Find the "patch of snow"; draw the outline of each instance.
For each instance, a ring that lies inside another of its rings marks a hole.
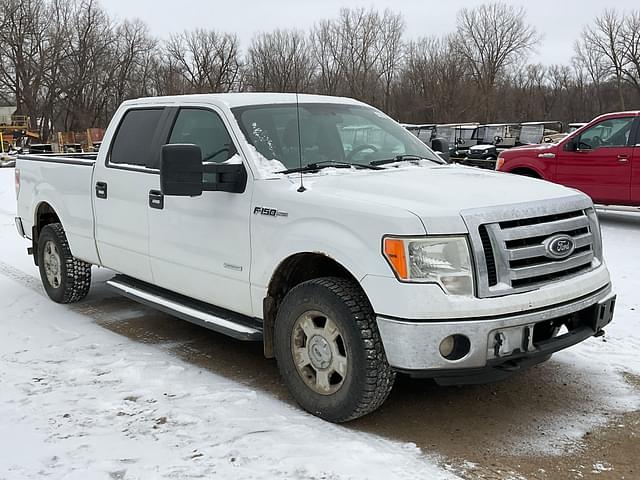
[[[612,471],[613,467],[609,464],[599,463],[595,463],[592,467],[592,473],[599,473],[603,472]]]
[[[396,442],[322,421],[270,395],[176,358],[167,345],[150,345],[134,342],[99,325],[72,307],[55,304],[44,296],[33,261],[26,254],[26,242],[17,235],[13,222],[15,207],[12,172],[0,172],[0,362],[0,479],[9,479],[143,479],[186,478],[263,479],[283,478],[308,479],[449,479],[458,478],[436,466],[415,444]],[[106,273],[100,268],[92,290],[99,290]]]
[[[268,159],[261,154],[253,145],[247,143],[247,146],[252,156],[254,165],[255,165],[261,178],[283,178],[285,174],[277,173],[286,170],[286,168],[278,159]]]
[[[237,153],[222,163],[225,164],[241,164],[242,162],[242,160],[239,154]]]

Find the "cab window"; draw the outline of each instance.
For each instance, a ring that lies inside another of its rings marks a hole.
[[[203,162],[223,163],[235,155],[237,151],[225,126],[220,117],[213,111],[204,109],[184,108],[179,111],[170,135],[168,143],[173,144],[195,144],[201,148]]]
[[[634,119],[634,117],[628,117],[624,118],[619,118],[604,120],[586,130],[580,135],[579,146],[580,149],[595,149],[601,147],[626,147],[629,143],[629,139]]]

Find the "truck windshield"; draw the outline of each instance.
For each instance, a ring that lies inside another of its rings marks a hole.
[[[263,158],[290,169],[303,165],[331,162],[362,164],[408,155],[426,159],[441,164],[442,160],[420,140],[394,121],[374,108],[355,105],[318,103],[305,103],[299,105],[299,113],[296,104],[259,105],[234,108],[233,112],[247,140]]]

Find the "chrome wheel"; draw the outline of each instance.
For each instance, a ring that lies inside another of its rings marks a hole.
[[[344,383],[348,368],[348,362],[345,342],[342,334],[334,321],[319,311],[308,311],[299,316],[292,329],[291,347],[294,363],[298,373],[308,387],[317,393],[324,395],[330,395],[338,391]]]
[[[47,280],[50,286],[54,288],[59,288],[61,284],[62,272],[60,255],[56,245],[53,241],[47,241],[44,247],[43,258],[45,271]]]

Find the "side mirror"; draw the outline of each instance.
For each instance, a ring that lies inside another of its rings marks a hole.
[[[448,141],[442,138],[434,138],[431,143],[431,148],[437,153],[438,153],[441,158],[447,162],[449,162],[449,145]]]
[[[230,164],[224,163],[220,164],[210,163],[205,163],[204,168],[204,182],[203,189],[206,191],[218,191],[234,193],[242,193],[245,191],[247,182],[247,173],[243,163],[236,163]]]
[[[565,144],[564,149],[567,151],[573,152],[577,150],[578,148],[578,141],[574,138],[570,138]]]
[[[160,175],[161,192],[165,195],[172,196],[198,196],[202,194],[203,190],[203,173],[202,154],[199,146],[191,144],[169,144],[163,146],[161,150]]]

